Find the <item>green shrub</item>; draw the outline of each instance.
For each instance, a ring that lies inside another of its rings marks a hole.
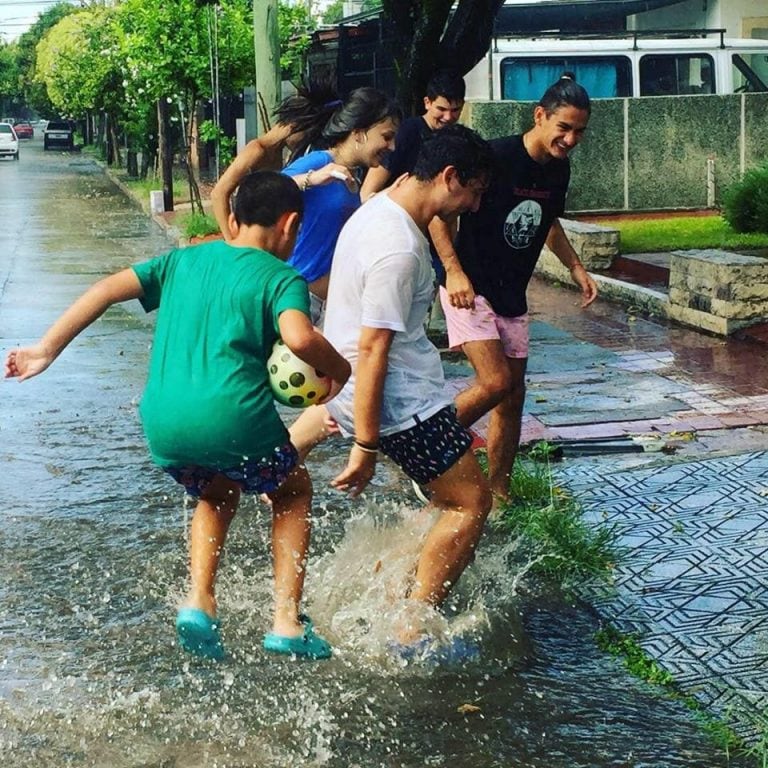
[[[744,177],[725,191],[723,202],[723,216],[734,230],[738,232],[768,232],[768,166],[753,169],[745,173]]]
[[[220,234],[220,228],[214,217],[208,214],[202,214],[198,212],[187,214],[183,221],[183,229],[184,233],[187,238],[198,237],[203,237],[207,235],[216,234]]]

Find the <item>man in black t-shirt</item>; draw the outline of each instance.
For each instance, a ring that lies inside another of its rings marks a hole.
[[[430,230],[446,273],[440,291],[451,348],[462,348],[476,370],[476,382],[456,397],[459,420],[466,428],[491,410],[487,439],[489,479],[494,496],[508,501],[510,478],[519,442],[524,399],[528,344],[527,287],[543,245],[547,245],[567,268],[582,294],[582,307],[591,304],[597,296],[597,285],[585,270],[557,219],[563,214],[570,175],[568,154],[580,142],[589,120],[590,106],[588,94],[568,73],[547,90],[534,111],[534,125],[527,133],[491,141],[496,158],[494,178],[477,211],[462,216],[455,244],[446,227]]]
[[[361,191],[361,199],[364,201],[373,194],[383,189],[403,174],[411,172],[415,164],[422,142],[438,130],[458,121],[464,104],[465,84],[461,77],[450,71],[439,71],[429,80],[424,101],[424,115],[407,118],[401,123],[395,138],[395,147],[383,165],[368,170]]]

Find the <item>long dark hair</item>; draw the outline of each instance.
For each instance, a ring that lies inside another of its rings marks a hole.
[[[395,100],[380,90],[370,87],[362,87],[354,90],[334,112],[323,129],[322,134],[323,140],[328,147],[332,147],[338,144],[354,131],[359,130],[366,130],[377,123],[390,117],[399,122],[402,117],[402,110]]]
[[[591,105],[589,96],[586,90],[576,82],[575,74],[566,70],[557,81],[548,87],[538,103],[549,116],[563,106],[570,106],[591,113]]]
[[[343,103],[331,81],[315,79],[301,82],[295,94],[284,99],[275,109],[274,114],[278,122],[291,126],[291,132],[295,134],[303,134],[300,140],[292,149],[289,162],[302,155],[309,149],[318,144],[324,127],[332,115]]]

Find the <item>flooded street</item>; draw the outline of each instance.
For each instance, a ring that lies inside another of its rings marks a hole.
[[[346,457],[346,447],[334,440],[314,452],[308,465],[316,484],[317,516],[307,582],[307,610],[337,650],[330,662],[298,662],[266,655],[260,645],[270,617],[269,509],[246,499],[232,527],[219,578],[219,608],[230,659],[219,665],[188,657],[176,647],[173,619],[185,585],[187,505],[180,488],[149,462],[137,415],[151,341],[152,321],[136,303],[114,308],[76,340],[44,375],[28,382],[3,381],[0,403],[2,538],[0,569],[0,756],[4,768],[80,766],[155,768],[327,766],[331,768],[574,768],[711,768],[755,764],[729,755],[708,735],[687,708],[627,674],[620,662],[597,650],[593,636],[599,625],[588,607],[553,596],[544,597],[518,577],[522,564],[514,543],[491,530],[435,631],[480,641],[481,657],[461,666],[405,665],[388,648],[388,631],[399,609],[402,583],[428,520],[416,508],[400,475],[383,464],[368,499],[354,503],[327,488]],[[170,248],[162,232],[84,155],[43,151],[40,138],[22,144],[20,162],[0,161],[0,350],[34,341],[75,297],[99,277]]]

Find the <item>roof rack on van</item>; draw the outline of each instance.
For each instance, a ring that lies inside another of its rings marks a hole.
[[[720,36],[720,48],[725,48],[725,40],[726,28],[701,28],[699,29],[662,29],[601,31],[587,30],[563,30],[555,29],[531,31],[522,31],[518,33],[507,33],[500,35],[494,35],[493,51],[498,53],[498,39],[529,39],[544,38],[597,40],[614,39],[633,39],[633,50],[638,50],[637,41],[642,38],[655,38],[678,39],[704,38],[715,33]]]

